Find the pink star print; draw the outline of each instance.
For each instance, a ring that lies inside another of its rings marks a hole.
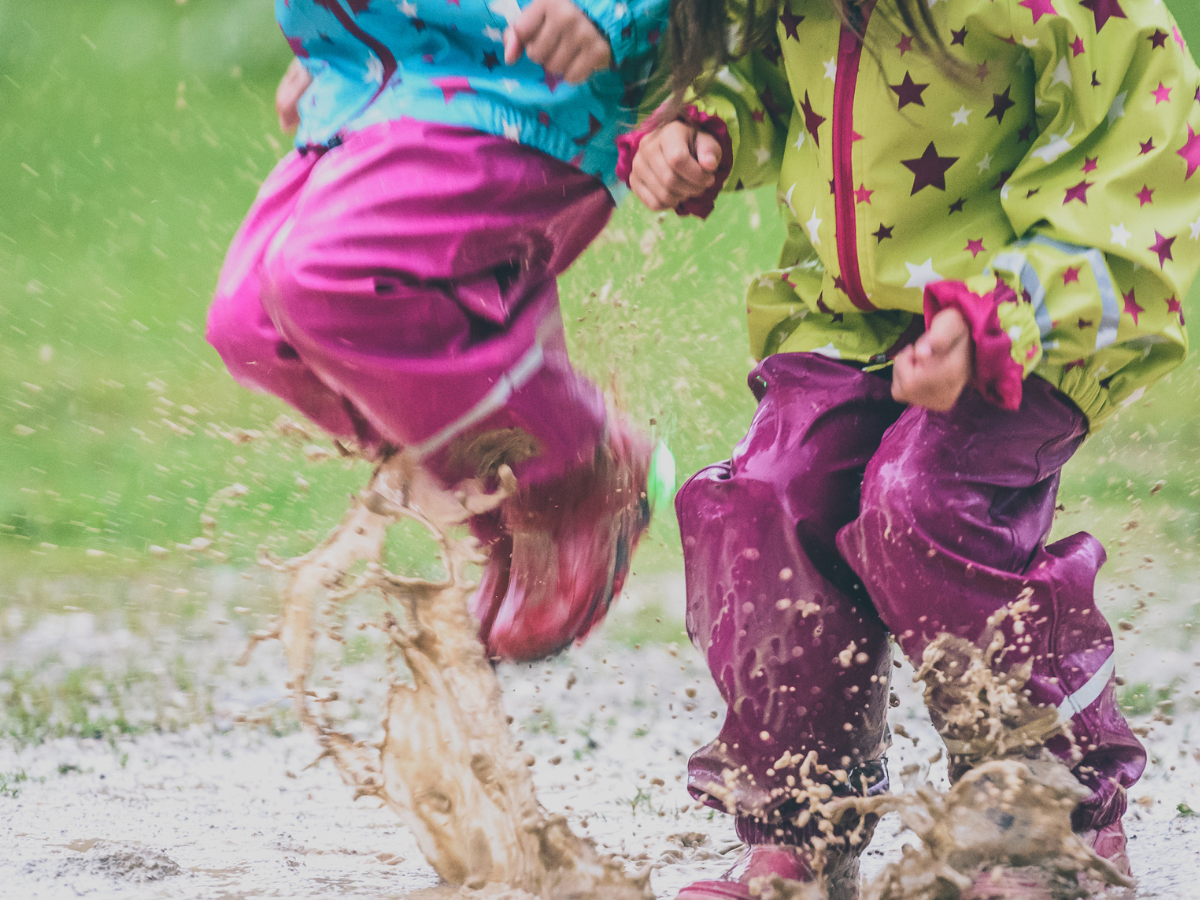
[[[1084,53],[1085,47],[1081,37],[1077,36],[1071,47],[1073,55],[1076,57]]]
[[[1052,0],[1021,0],[1019,5],[1030,10],[1033,16],[1033,21],[1035,25],[1044,15],[1058,15],[1052,4]]]
[[[871,195],[876,191],[866,189],[863,183],[859,188],[854,191],[855,199],[857,203],[870,203]]]
[[[1080,269],[1075,267],[1068,267],[1064,273],[1063,280],[1064,285],[1070,283],[1079,283],[1079,277]]]
[[[445,103],[449,104],[458,93],[469,94],[477,93],[466,77],[454,76],[430,79],[432,83],[442,91]]]
[[[1073,200],[1076,200],[1087,206],[1087,190],[1094,185],[1094,183],[1083,180],[1076,185],[1067,189],[1063,203],[1064,206]]]
[[[1098,169],[1098,157],[1096,158],[1085,157],[1085,163],[1082,169],[1083,174],[1087,174]]]
[[[1128,293],[1122,295],[1124,303],[1124,313],[1131,315],[1133,319],[1135,326],[1138,324],[1138,315],[1145,310],[1138,304],[1135,295],[1135,291],[1132,287]]]
[[[1188,140],[1177,153],[1184,158],[1187,164],[1187,171],[1185,177],[1185,181],[1191,177],[1200,166],[1200,137],[1189,123],[1188,128]]]
[[[1173,294],[1171,297],[1167,299],[1167,308],[1169,313],[1182,314],[1182,307],[1180,303]]]
[[[1165,87],[1161,81],[1157,89],[1151,92],[1156,100],[1156,105],[1169,101],[1171,92],[1171,88]]]
[[[1160,264],[1160,270],[1165,265],[1165,261],[1169,260],[1173,260],[1172,251],[1172,247],[1177,237],[1168,238],[1155,230],[1156,241],[1149,249],[1158,256]]]
[[[973,258],[977,257],[979,253],[984,252],[985,248],[982,239],[969,239],[965,251],[972,253]]]
[[[1147,186],[1149,185],[1144,185],[1141,191],[1139,191],[1136,195],[1140,202],[1140,206],[1144,206],[1153,202],[1152,197],[1154,191]]]

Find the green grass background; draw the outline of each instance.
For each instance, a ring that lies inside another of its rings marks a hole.
[[[216,546],[235,565],[249,564],[260,543],[285,553],[303,549],[342,513],[347,496],[366,479],[365,466],[338,460],[311,462],[301,448],[323,440],[280,436],[271,427],[284,405],[237,388],[203,338],[204,315],[224,251],[263,177],[286,148],[274,120],[272,92],[289,56],[265,0],[0,0],[0,514],[0,592],[36,579],[74,575],[105,578],[195,565],[177,546],[201,534],[200,517],[214,494],[239,482],[249,493],[217,509]],[[726,456],[747,425],[753,402],[743,384],[749,365],[743,310],[744,285],[753,271],[773,264],[781,236],[772,196],[762,193],[728,197],[707,223],[650,215],[632,201],[622,207],[606,235],[564,279],[562,296],[575,359],[674,448],[682,475]],[[1064,479],[1064,529],[1094,529],[1114,550],[1191,560],[1199,516],[1200,383],[1191,360],[1141,406],[1123,413],[1083,450]],[[638,566],[654,569],[679,565],[670,515],[661,517]],[[1195,46],[1200,46],[1200,8],[1191,0],[1168,0]],[[172,550],[165,564],[147,552],[152,544]],[[1194,290],[1186,312],[1200,316]]]

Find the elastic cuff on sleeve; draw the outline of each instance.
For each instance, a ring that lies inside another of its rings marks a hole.
[[[999,303],[1017,301],[1016,293],[999,279],[995,289],[983,296],[972,291],[962,282],[944,281],[927,284],[924,293],[924,309],[927,328],[938,312],[948,308],[957,308],[969,324],[974,348],[974,371],[972,386],[988,401],[1006,410],[1017,410],[1021,404],[1024,370],[1012,357],[1012,340],[1002,327],[998,315]]]
[[[713,211],[716,199],[723,188],[732,169],[733,157],[732,141],[725,123],[719,116],[707,114],[691,104],[680,113],[679,120],[695,125],[716,139],[721,147],[722,157],[712,186],[702,194],[681,203],[675,210],[680,216],[693,215],[703,219]],[[617,136],[618,159],[616,170],[617,179],[628,187],[634,160],[643,138],[659,125],[657,111],[638,130]]]

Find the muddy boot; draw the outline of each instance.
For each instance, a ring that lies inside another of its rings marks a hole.
[[[555,654],[588,633],[602,619],[626,580],[635,546],[649,524],[651,510],[646,490],[651,456],[651,446],[622,421],[613,416],[606,442],[597,450],[594,463],[550,484],[516,491],[500,509],[500,535],[490,542],[493,554],[470,608],[481,625],[480,635],[491,658],[526,662]]]
[[[696,882],[682,889],[675,900],[750,900],[776,893],[799,900],[806,900],[810,895],[801,889],[797,892],[794,885],[779,885],[780,881],[810,885],[812,900],[859,900],[859,856],[869,840],[870,829],[866,829],[866,837],[852,850],[828,846],[818,852],[812,848],[812,838],[803,836],[802,830],[787,827],[782,838],[796,843],[761,843],[765,833],[774,832],[757,820],[738,818],[736,826],[738,836],[747,842],[747,847],[734,865],[718,879]]]

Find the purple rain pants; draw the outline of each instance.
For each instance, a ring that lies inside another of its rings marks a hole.
[[[567,354],[555,280],[605,226],[614,205],[603,183],[540,152],[474,130],[400,119],[352,133],[333,149],[289,154],[269,176],[228,252],[209,317],[207,335],[238,382],[277,395],[334,436],[355,439],[371,451],[385,444],[414,449],[448,485],[477,473],[468,450],[472,436],[501,429],[520,429],[533,439],[534,456],[512,467],[527,484],[544,483],[592,460],[607,423],[600,391],[573,371]]]
[[[978,642],[991,614],[1031,588],[1039,617],[1030,626],[1033,675],[1027,687],[1035,704],[1055,706],[1069,720],[1083,760],[1073,763],[1064,737],[1046,746],[1064,759],[1093,794],[1074,811],[1076,831],[1104,827],[1125,811],[1125,791],[1144,770],[1145,754],[1119,711],[1115,694],[1112,633],[1093,598],[1094,579],[1106,556],[1098,541],[1082,532],[1047,546],[1061,468],[1087,435],[1086,419],[1066,397],[1037,376],[1027,379],[1019,411],[1003,411],[970,390],[948,414],[893,402],[888,379],[815,354],[791,353],[769,357],[750,374],[750,385],[759,402],[751,427],[728,461],[704,468],[687,482],[676,497],[686,566],[688,632],[703,653],[728,707],[718,738],[692,755],[688,788],[696,799],[736,813],[738,834],[748,842],[803,843],[816,832],[787,825],[800,811],[775,763],[786,751],[850,773],[848,785],[830,784],[837,792],[885,790],[890,632],[909,659],[919,662],[926,644],[943,631]]]

